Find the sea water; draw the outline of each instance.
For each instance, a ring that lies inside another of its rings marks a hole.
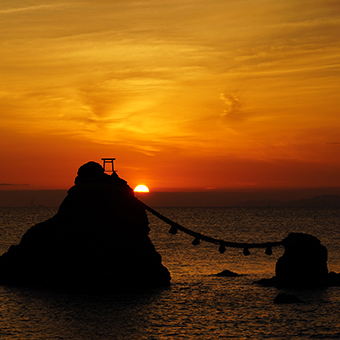
[[[179,231],[175,236],[167,232],[170,227],[152,215],[148,214],[150,223],[150,238],[162,257],[163,264],[171,271],[171,287],[138,293],[95,294],[75,294],[0,286],[0,339],[157,339],[340,339],[340,287],[332,287],[322,290],[294,291],[284,291],[273,288],[265,288],[252,284],[255,280],[272,277],[275,273],[275,263],[284,251],[282,247],[273,248],[273,255],[269,256],[264,253],[264,249],[250,249],[251,256],[244,256],[241,249],[227,249],[223,255],[218,252],[218,245],[202,242],[196,246],[191,245],[193,238]],[[340,272],[340,209],[272,208],[184,208],[161,208],[155,209],[172,220],[192,230],[227,241],[246,242],[265,242],[280,241],[291,232],[306,232],[318,237],[328,250],[328,271]],[[54,215],[58,209],[50,208],[0,208],[0,254],[4,253],[10,245],[19,243],[22,236],[31,226]],[[304,300],[304,304],[276,305],[272,301],[279,292],[288,292]],[[226,269],[242,274],[237,277],[218,277],[214,275]]]

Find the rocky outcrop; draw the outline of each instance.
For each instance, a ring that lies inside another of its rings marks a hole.
[[[48,287],[95,291],[114,291],[118,289],[138,289],[148,287],[161,287],[170,285],[170,275],[167,269],[161,264],[161,257],[152,243],[148,235],[149,231],[147,215],[143,207],[135,197],[132,189],[115,172],[109,177],[99,163],[89,162],[79,168],[75,183],[60,206],[56,215],[52,218],[34,226],[25,233],[21,240],[20,244],[11,246],[7,252],[0,257],[0,284],[25,286]]]
[[[282,242],[285,249],[284,253],[278,260],[276,264],[276,276],[270,279],[263,279],[256,282],[263,286],[273,286],[278,288],[309,289],[321,288],[333,285],[337,285],[337,274],[333,273],[328,274],[327,261],[327,250],[320,242],[317,238],[311,235],[302,233],[290,233]]]
[[[327,261],[327,250],[320,242],[317,238],[311,235],[302,233],[291,233],[283,241],[283,245],[285,249],[284,254],[278,260],[276,264],[276,277],[281,286],[291,288],[312,288],[325,286],[328,274]]]

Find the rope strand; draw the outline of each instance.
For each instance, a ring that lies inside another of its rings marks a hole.
[[[164,216],[144,203],[137,199],[144,208],[157,217],[163,221],[171,226],[169,233],[176,234],[178,229],[183,232],[194,237],[193,245],[196,245],[200,243],[200,240],[210,243],[219,245],[219,251],[224,254],[226,247],[235,248],[243,248],[244,255],[249,255],[249,248],[266,248],[266,255],[272,255],[271,247],[281,246],[283,244],[283,240],[281,241],[271,242],[257,243],[235,242],[225,241],[225,240],[213,238],[191,230],[175,222]]]

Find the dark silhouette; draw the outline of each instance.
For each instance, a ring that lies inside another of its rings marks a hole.
[[[284,253],[278,260],[276,264],[276,276],[270,279],[263,279],[255,282],[263,286],[273,286],[279,288],[304,289],[314,289],[323,288],[329,286],[340,286],[340,275],[332,272],[328,274],[327,261],[327,250],[320,242],[317,238],[311,235],[302,233],[291,233],[281,242],[285,249]]]
[[[154,247],[149,237],[148,219],[144,208],[135,197],[132,189],[113,171],[111,175],[106,174],[103,167],[99,164],[94,162],[88,162],[80,167],[73,187],[69,191],[54,217],[31,228],[25,233],[19,245],[12,245],[7,252],[0,257],[0,284],[20,286],[49,287],[93,291],[114,291],[118,289],[134,289],[169,286],[170,282],[170,272],[161,264],[161,257]]]
[[[104,171],[109,172],[115,172],[114,167],[114,162],[115,158],[102,158]],[[111,165],[111,169],[106,169],[106,164]]]
[[[279,293],[274,299],[274,303],[277,304],[285,304],[300,303],[304,303],[304,301],[293,295],[284,293]]]
[[[285,250],[284,254],[278,260],[276,264],[276,278],[281,286],[293,288],[314,288],[325,286],[328,274],[327,261],[327,250],[316,237],[308,234],[298,233],[290,233],[283,243]]]
[[[216,276],[221,277],[236,277],[241,276],[241,275],[232,271],[228,270],[224,270],[221,272],[216,274]]]

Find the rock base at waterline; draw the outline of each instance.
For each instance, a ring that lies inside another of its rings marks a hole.
[[[304,301],[293,295],[284,293],[280,293],[282,294],[279,294],[275,297],[273,302],[276,304],[287,304],[300,303],[304,303]]]

